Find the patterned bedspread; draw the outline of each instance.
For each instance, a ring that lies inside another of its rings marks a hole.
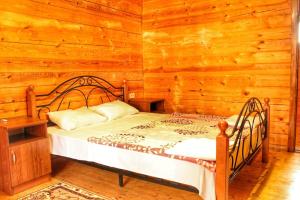
[[[215,139],[220,132],[217,126],[218,122],[225,119],[224,117],[208,115],[188,114],[175,113],[170,115],[164,119],[151,121],[137,126],[132,127],[126,130],[119,131],[98,137],[88,137],[88,142],[98,144],[111,146],[119,148],[162,156],[168,157],[173,159],[177,159],[199,164],[207,168],[212,171],[215,171],[216,161],[203,160],[199,158],[168,154],[165,151],[173,147],[177,144],[185,140],[195,138],[204,138]]]

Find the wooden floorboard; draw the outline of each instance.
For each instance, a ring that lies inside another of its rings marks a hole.
[[[0,192],[0,200],[14,199],[51,184],[62,180],[87,189],[104,196],[113,197],[117,200],[150,200],[154,199],[167,200],[200,200],[201,198],[195,193],[138,179],[129,177],[124,177],[125,186],[119,189],[118,182],[118,174],[93,167],[71,160],[59,158],[53,160],[53,178],[51,182],[45,184],[27,191],[18,195],[10,197]],[[285,199],[294,200],[298,199],[300,180],[300,153],[272,152],[271,161],[269,164],[261,164],[259,155],[251,165],[246,167],[230,186],[229,194],[231,200],[270,200]]]

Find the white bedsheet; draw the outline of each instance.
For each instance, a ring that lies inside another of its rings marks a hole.
[[[93,162],[108,166],[126,170],[172,181],[188,185],[193,186],[199,190],[199,195],[206,200],[215,200],[215,173],[200,165],[194,163],[181,160],[173,159],[166,157],[124,149],[91,143],[85,139],[90,135],[94,135],[98,130],[99,132],[112,127],[118,128],[124,122],[130,126],[130,123],[135,121],[138,123],[139,119],[148,117],[153,118],[152,114],[141,113],[136,115],[95,126],[90,126],[73,131],[64,131],[56,127],[49,127],[48,132],[50,136],[52,148],[51,149],[52,154],[71,158],[81,160]],[[157,114],[158,119],[161,116]]]
[[[194,138],[196,139],[191,139],[185,140],[175,145],[174,147],[167,150],[166,151],[167,154],[171,154],[183,156],[196,158],[200,158],[204,160],[208,160],[215,161],[216,159],[216,140],[212,139],[204,138]],[[234,141],[230,141],[230,145],[233,145]]]

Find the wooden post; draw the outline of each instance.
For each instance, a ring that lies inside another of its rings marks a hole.
[[[27,109],[27,115],[30,117],[37,118],[38,116],[37,117],[36,101],[36,96],[34,91],[34,87],[35,86],[31,85],[27,88],[26,93]]]
[[[125,79],[123,82],[123,86],[124,98],[124,102],[128,103],[128,87],[127,82]]]
[[[269,103],[270,99],[269,98],[265,98],[264,101],[265,102],[264,107],[266,113],[266,117],[265,115],[267,121],[266,134],[264,140],[262,142],[262,162],[267,163],[269,160],[269,143],[270,127],[270,107]]]
[[[225,121],[220,121],[218,125],[220,130],[220,134],[217,136],[216,141],[216,184],[215,182],[216,190],[216,196],[217,200],[228,200],[229,176],[229,171],[228,166],[229,166],[228,162],[229,158],[229,138],[227,134],[226,135],[226,131],[228,127],[228,123]]]
[[[299,30],[298,32],[299,24],[298,26],[299,20],[299,0],[293,0],[291,1],[292,13],[291,17],[292,21],[291,26],[292,31],[291,42],[292,46],[291,51],[290,84],[290,109],[289,120],[288,145],[288,151],[291,152],[295,152],[296,142],[296,134],[297,114],[297,98],[300,94],[298,94],[298,88],[299,88],[298,84],[300,73],[298,72],[299,60],[299,48],[298,44],[299,36],[298,38]]]

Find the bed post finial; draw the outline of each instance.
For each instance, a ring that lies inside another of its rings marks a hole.
[[[264,100],[265,104],[265,106],[271,106],[269,105],[270,99],[269,98],[265,98]]]
[[[27,88],[26,93],[27,110],[27,115],[30,117],[36,118],[37,117],[36,100],[36,96],[34,90],[35,89],[34,85],[31,85]]]
[[[269,160],[269,144],[270,126],[270,103],[269,105],[270,100],[269,98],[265,98],[264,101],[265,102],[264,107],[266,120],[265,127],[265,131],[266,129],[264,137],[262,144],[262,162],[267,163]]]
[[[216,141],[216,196],[218,200],[228,200],[229,177],[229,171],[228,166],[229,166],[228,162],[229,158],[229,138],[227,134],[226,135],[226,131],[228,127],[228,123],[226,121],[222,121],[218,123],[218,126],[220,130],[220,134],[217,136]]]
[[[220,121],[218,124],[218,126],[221,132],[219,133],[222,135],[226,135],[226,131],[228,127],[228,123],[225,121]]]
[[[128,100],[128,88],[127,81],[125,80],[123,80],[123,88],[124,102],[126,102],[127,104]]]

